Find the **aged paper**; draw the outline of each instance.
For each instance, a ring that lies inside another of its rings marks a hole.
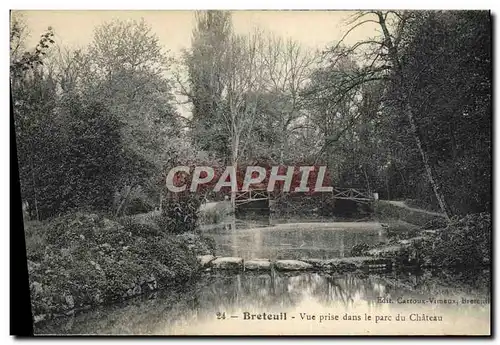
[[[53,11],[11,11],[11,85],[34,328],[37,335],[457,335],[491,335],[491,45],[490,14],[486,11],[295,11]]]

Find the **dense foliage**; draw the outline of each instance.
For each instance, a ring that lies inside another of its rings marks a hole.
[[[109,303],[186,281],[196,273],[199,267],[195,254],[207,254],[212,252],[214,246],[197,235],[191,234],[188,238],[178,237],[157,229],[151,224],[142,224],[128,220],[121,224],[95,214],[75,213],[77,214],[60,217],[50,222],[27,224],[26,231],[28,250],[28,262],[34,315],[47,317],[104,303]]]
[[[384,199],[411,199],[451,215],[490,210],[491,158],[491,54],[489,13],[480,11],[368,11],[354,14],[351,22],[353,27],[364,20],[372,20],[380,25],[381,35],[349,46],[342,39],[315,56],[302,48],[299,43],[258,30],[245,36],[233,33],[231,13],[221,11],[197,12],[191,48],[184,50],[180,73],[167,73],[175,63],[165,52],[157,37],[145,22],[113,21],[97,27],[92,41],[84,50],[63,51],[54,38],[53,27],[44,33],[34,51],[24,46],[26,31],[22,18],[13,15],[11,27],[11,80],[23,201],[29,202],[32,218],[45,219],[76,209],[100,210],[116,215],[150,209],[162,202],[161,184],[166,170],[181,158],[197,165],[201,156],[205,165],[228,164],[242,166],[253,163],[292,165],[302,163],[327,165],[333,185],[363,188],[377,192]],[[175,108],[174,88],[178,89],[192,106],[192,118],[179,116]],[[128,207],[133,199],[136,206]]]

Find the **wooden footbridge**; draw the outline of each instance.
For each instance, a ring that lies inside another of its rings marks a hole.
[[[336,188],[334,187],[331,193],[326,192],[323,194],[330,195],[331,198],[336,199],[351,200],[356,202],[365,203],[371,202],[376,200],[375,194],[368,191],[364,189],[350,188]],[[245,204],[256,201],[271,200],[275,197],[265,189],[250,189],[252,190],[241,192],[237,192],[235,198],[235,202],[236,206]]]

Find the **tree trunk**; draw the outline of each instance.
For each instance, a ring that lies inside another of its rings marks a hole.
[[[414,138],[423,161],[427,176],[432,187],[436,198],[443,213],[448,221],[450,220],[446,204],[443,196],[441,193],[440,188],[438,183],[435,179],[429,162],[428,157],[423,147],[418,133],[418,129],[414,119],[412,111],[410,106],[407,102],[406,107],[406,112]]]
[[[371,189],[370,185],[369,180],[365,166],[363,164],[362,168],[364,175],[367,187],[369,193],[371,194]]]
[[[238,149],[239,151],[239,135],[235,134],[232,141],[232,156],[231,163],[233,168],[234,168],[235,174],[237,177],[236,171],[237,167],[238,153],[239,155]],[[236,210],[236,205],[235,201],[236,197],[236,191],[234,191],[231,185],[231,204],[233,212]],[[236,183],[236,188],[237,186],[237,181]]]
[[[381,11],[377,11],[376,13],[379,19],[379,23],[382,29],[385,40],[384,43],[388,50],[389,56],[393,63],[398,80],[399,88],[404,90],[402,108],[406,114],[410,124],[410,128],[415,140],[425,168],[428,179],[433,189],[436,198],[444,215],[449,222],[450,219],[444,198],[441,193],[439,185],[435,178],[426,153],[421,142],[418,130],[408,98],[410,86],[405,83],[406,78],[403,74],[401,64],[399,59],[397,47],[393,43],[393,39],[389,32],[385,19],[385,17]]]
[[[31,157],[30,159],[31,163],[30,161],[31,169],[30,167],[32,178],[33,189],[34,199],[34,204],[36,215],[36,220],[39,221],[40,221],[38,206],[37,195],[36,183],[35,178],[33,162],[33,158]]]

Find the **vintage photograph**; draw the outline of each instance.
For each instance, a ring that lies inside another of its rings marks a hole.
[[[19,183],[24,227],[10,228],[24,233],[34,335],[364,335],[450,335],[491,336],[492,130],[492,28],[490,11],[456,10],[200,10],[196,11],[164,10],[12,10],[10,14],[10,73],[11,113],[15,134]]]

